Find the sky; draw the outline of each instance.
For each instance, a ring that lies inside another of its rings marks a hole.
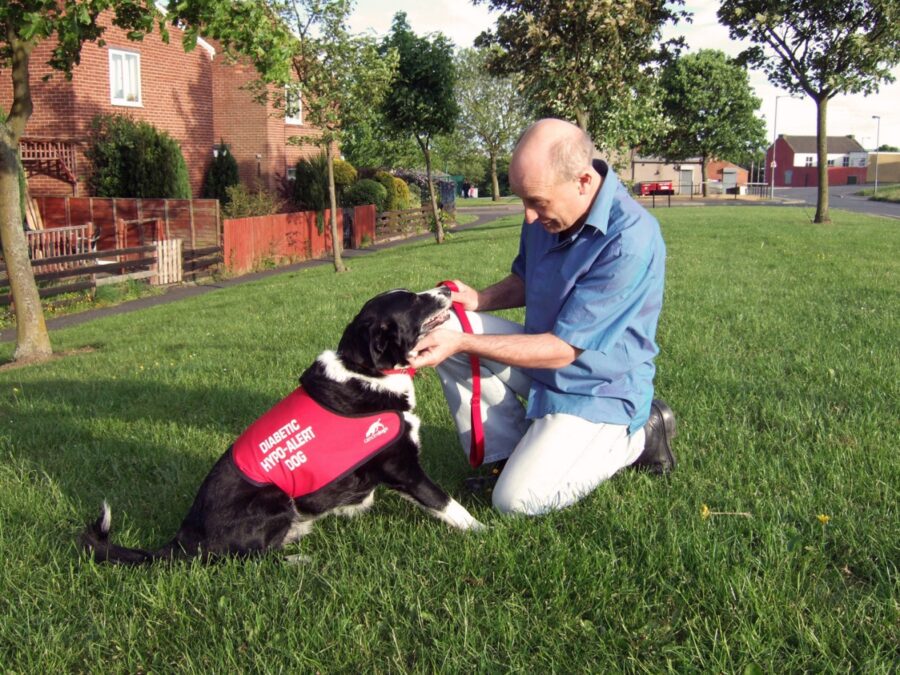
[[[384,36],[389,30],[394,13],[405,10],[412,30],[419,35],[441,31],[459,47],[471,47],[476,35],[493,26],[495,18],[484,5],[474,6],[466,0],[358,0],[349,24],[353,32]],[[893,71],[897,81],[892,84],[882,84],[879,93],[866,97],[859,95],[838,96],[830,101],[828,112],[828,136],[854,135],[867,150],[876,148],[876,135],[881,144],[889,144],[900,147],[900,66]],[[716,0],[687,1],[685,8],[694,15],[693,23],[666,28],[664,37],[685,36],[688,52],[703,49],[719,49],[734,57],[747,46],[729,39],[727,29],[718,24],[716,14],[719,4]],[[816,109],[813,101],[806,96],[802,99],[780,98],[777,103],[777,134],[812,135],[816,134]],[[776,96],[787,95],[785,91],[770,84],[763,72],[750,70],[750,81],[761,101],[760,112],[767,122],[769,140],[773,139],[775,115]],[[880,130],[874,116],[880,116]]]

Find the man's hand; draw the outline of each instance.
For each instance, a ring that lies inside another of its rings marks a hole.
[[[461,304],[464,309],[470,311],[477,311],[479,307],[479,295],[478,291],[470,287],[464,283],[458,280],[451,280],[459,290],[455,292],[451,292],[451,301]]]
[[[414,348],[415,356],[410,356],[408,360],[410,365],[415,368],[432,367],[439,364],[451,356],[461,351],[460,345],[463,334],[454,331],[443,329],[436,329],[424,337]]]

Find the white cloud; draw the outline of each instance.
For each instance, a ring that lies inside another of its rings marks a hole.
[[[440,31],[460,47],[469,47],[480,32],[493,27],[495,15],[491,14],[484,5],[475,6],[464,0],[360,0],[350,22],[352,31],[373,33],[380,36],[388,32],[394,15],[398,10],[407,12],[409,24],[418,35]],[[880,142],[900,146],[900,67],[893,71],[898,82],[882,85],[880,93],[867,97],[859,95],[841,96],[830,100],[828,114],[828,132],[830,136],[853,135],[867,148],[876,146],[876,122],[871,115],[880,115]],[[690,52],[705,48],[719,49],[732,56],[737,55],[746,45],[731,40],[726,29],[718,23],[716,13],[719,3],[714,0],[697,0],[687,4],[685,8],[693,14],[693,22],[665,30],[665,37],[684,36]],[[816,135],[816,109],[812,99],[795,100],[783,98],[778,101],[778,134]],[[774,87],[761,72],[751,71],[750,81],[762,103],[761,114],[765,116],[771,139],[776,96],[787,93]]]

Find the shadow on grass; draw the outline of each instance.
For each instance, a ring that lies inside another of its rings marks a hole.
[[[18,399],[12,409],[0,399],[0,412],[9,414],[12,424],[6,455],[22,477],[22,486],[37,492],[50,488],[74,505],[83,523],[94,517],[101,501],[106,498],[118,514],[115,523],[132,522],[159,534],[139,535],[141,546],[173,534],[211,467],[245,428],[280,400],[282,393],[268,393],[233,387],[181,387],[152,382],[110,379],[87,382],[48,379],[29,382],[13,395]],[[422,464],[433,479],[452,495],[460,494],[462,478],[468,474],[454,430],[423,425]],[[24,478],[34,472],[47,479],[35,481]]]

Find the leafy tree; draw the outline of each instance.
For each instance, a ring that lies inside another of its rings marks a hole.
[[[399,136],[413,135],[424,156],[429,193],[435,226],[436,242],[441,243],[444,237],[432,177],[431,143],[436,135],[450,133],[454,128],[459,112],[454,96],[455,74],[452,43],[440,33],[431,38],[417,36],[412,31],[403,12],[399,12],[394,16],[391,33],[381,42],[382,54],[388,54],[395,50],[399,58],[398,68],[383,104],[384,115],[391,129]]]
[[[398,137],[389,128],[380,107],[366,107],[361,113],[358,119],[348,124],[344,131],[341,147],[343,156],[356,166],[372,168],[400,168],[419,167],[423,161],[422,154],[415,141],[411,136]]]
[[[895,146],[887,144],[881,144],[877,149],[878,152],[900,152],[900,147]]]
[[[724,0],[718,12],[719,21],[728,28],[732,39],[748,39],[755,44],[739,55],[744,61],[764,71],[772,83],[792,93],[804,93],[815,101],[817,108],[817,146],[819,183],[815,223],[828,222],[827,125],[827,108],[829,100],[842,93],[877,93],[880,83],[894,81],[890,70],[900,62],[900,6],[895,0]]]
[[[335,147],[342,141],[345,127],[368,108],[379,103],[395,69],[396,57],[393,50],[381,52],[372,38],[350,35],[346,23],[353,6],[352,0],[246,0],[240,3],[224,3],[217,0],[183,0],[178,6],[179,15],[220,41],[225,48],[248,56],[261,76],[254,86],[259,100],[271,99],[278,108],[287,109],[298,96],[302,98],[305,120],[321,131],[315,142],[324,151],[327,163],[329,204],[331,208],[330,222],[335,270],[339,272],[346,270],[341,257],[342,238],[337,231],[337,197],[334,176]],[[236,22],[235,12],[242,18]]]
[[[499,200],[500,192],[498,181],[497,160],[512,150],[512,146],[529,122],[525,104],[517,90],[515,78],[492,76],[487,70],[487,54],[484,50],[464,49],[457,56],[457,70],[460,75],[457,85],[457,101],[460,108],[460,132],[475,141],[489,160],[493,202]]]
[[[651,146],[654,152],[670,160],[678,161],[697,156],[701,157],[702,188],[705,197],[707,190],[706,162],[716,159],[738,162],[764,146],[766,141],[764,122],[756,113],[761,101],[753,94],[746,69],[730,60],[724,53],[716,50],[702,50],[696,53],[681,56],[667,65],[662,74],[663,109],[669,124],[667,133]]]
[[[482,33],[476,41],[476,46],[498,46],[488,57],[489,68],[496,75],[519,75],[519,88],[538,113],[571,119],[592,135],[599,148],[622,149],[652,138],[659,127],[660,111],[651,69],[682,45],[679,39],[658,44],[662,27],[669,21],[676,22],[687,14],[678,9],[684,0],[624,0],[620,2],[602,2],[598,0],[472,0],[501,13],[495,30]]]
[[[98,14],[107,9],[113,10],[113,23],[127,31],[129,39],[138,40],[158,27],[164,40],[168,39],[165,21],[152,2],[145,0],[7,0],[0,3],[0,67],[9,68],[12,84],[13,100],[6,120],[0,124],[0,237],[14,301],[17,333],[14,360],[22,362],[43,360],[53,354],[28,253],[27,243],[23,232],[18,173],[18,145],[34,108],[30,85],[30,57],[38,42],[49,40],[54,47],[48,65],[70,78],[72,69],[79,59],[84,42],[102,42],[104,27],[97,23]]]

